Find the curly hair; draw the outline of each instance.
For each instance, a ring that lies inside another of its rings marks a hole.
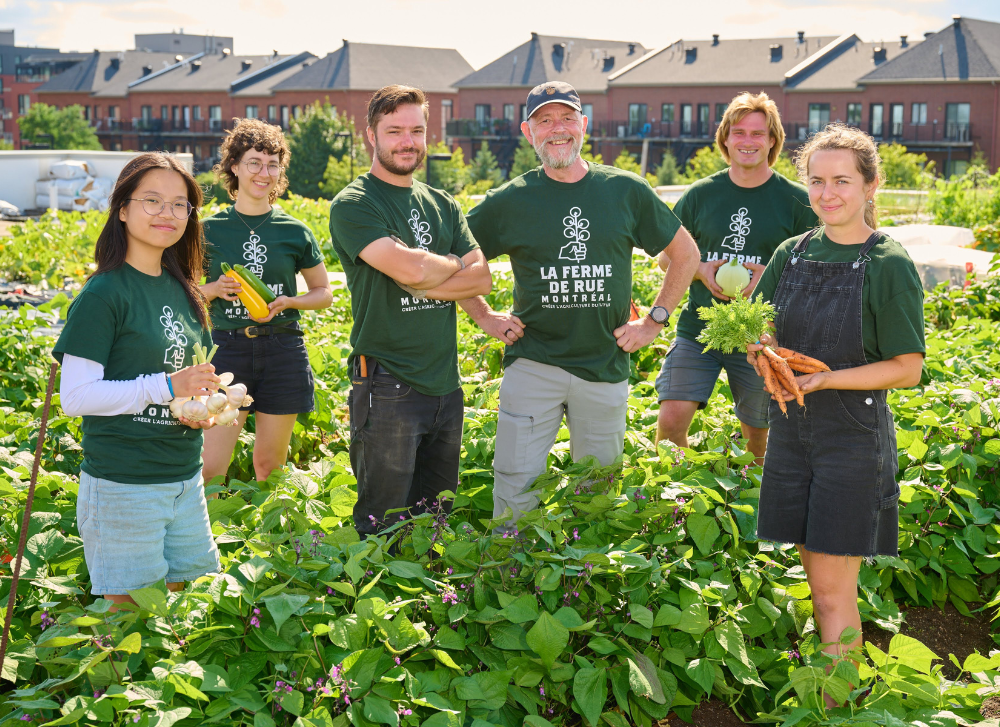
[[[227,190],[231,199],[235,201],[238,194],[239,180],[231,168],[239,163],[246,152],[251,149],[261,152],[278,155],[281,171],[276,185],[269,195],[269,200],[272,204],[288,187],[288,181],[286,173],[290,158],[290,149],[280,128],[260,119],[236,118],[234,128],[227,132],[220,149],[221,161],[212,168],[215,173]]]
[[[841,123],[832,123],[823,130],[815,134],[798,151],[795,161],[801,183],[808,185],[809,163],[811,157],[816,151],[839,150],[847,150],[853,153],[858,171],[867,185],[881,184],[885,177],[876,143],[873,138],[860,129]],[[872,230],[877,229],[879,216],[876,202],[873,195],[867,201],[864,211],[865,222]]]
[[[753,94],[745,92],[736,96],[730,103],[725,112],[716,133],[716,144],[726,163],[731,164],[726,141],[734,124],[738,123],[750,113],[758,112],[765,114],[770,139],[775,141],[768,154],[768,167],[773,166],[783,147],[785,135],[776,103],[765,93]]]

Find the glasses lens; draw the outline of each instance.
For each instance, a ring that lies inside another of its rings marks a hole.
[[[190,202],[185,201],[183,202],[176,202],[172,204],[173,215],[178,219],[186,219],[190,216],[192,209]]]
[[[246,166],[249,172],[253,174],[256,174],[260,172],[262,168],[261,161],[254,159],[247,161]]]
[[[270,176],[277,176],[280,174],[281,168],[279,164],[275,163],[270,163],[267,168]]]
[[[164,202],[156,197],[149,197],[142,200],[144,210],[148,215],[153,216],[158,215],[163,210]]]

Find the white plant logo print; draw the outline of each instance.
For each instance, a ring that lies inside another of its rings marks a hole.
[[[587,252],[587,247],[585,243],[589,238],[589,221],[581,216],[582,212],[579,207],[572,207],[568,216],[564,217],[563,223],[565,227],[563,235],[571,240],[560,249],[559,259],[570,260],[576,262],[580,262],[586,258]]]
[[[418,209],[412,209],[410,215],[409,224],[414,234],[415,240],[419,248],[428,251],[433,239],[430,233],[430,226],[428,222],[420,220],[420,215]]]
[[[267,260],[266,254],[267,250],[266,246],[260,243],[260,236],[256,234],[251,234],[248,241],[243,244],[244,251],[243,258],[247,261],[246,268],[254,273],[259,278],[263,276],[263,265]]]
[[[748,216],[748,211],[746,207],[741,207],[736,214],[731,216],[731,223],[729,227],[734,234],[727,236],[722,242],[722,247],[730,249],[736,252],[741,252],[746,243],[746,237],[749,233],[752,220]]]
[[[162,310],[163,314],[159,320],[164,329],[164,333],[169,344],[165,350],[164,363],[172,367],[177,372],[184,367],[186,356],[186,347],[189,339],[184,335],[182,323],[174,320],[174,314],[170,306],[164,306]]]

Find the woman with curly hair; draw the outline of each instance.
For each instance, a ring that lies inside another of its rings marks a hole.
[[[242,409],[233,427],[218,427],[206,433],[204,455],[204,481],[226,474],[236,442],[250,412],[255,412],[254,472],[258,480],[265,480],[274,469],[283,467],[297,415],[314,409],[314,382],[299,322],[301,310],[325,309],[332,303],[332,292],[318,242],[309,228],[273,204],[288,186],[286,171],[291,153],[280,128],[258,119],[242,119],[228,132],[221,149],[221,162],[214,168],[235,204],[204,220],[208,282],[200,287],[209,302],[214,342],[220,347],[213,361],[219,371],[233,372],[235,383],[245,384],[253,402]],[[238,299],[240,283],[222,273],[222,264],[241,265],[252,272],[276,295],[265,317],[255,319]],[[299,296],[295,274],[301,273],[309,292]]]

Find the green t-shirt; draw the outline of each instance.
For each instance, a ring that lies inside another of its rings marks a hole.
[[[514,279],[513,312],[525,325],[524,337],[505,349],[504,365],[521,357],[558,367],[586,381],[619,382],[629,378],[629,355],[619,348],[612,332],[628,321],[630,312],[632,251],[635,246],[655,256],[670,243],[682,224],[645,181],[632,173],[593,162],[582,180],[568,184],[550,179],[539,167],[489,192],[467,217],[471,229],[488,260],[506,253],[510,258]]]
[[[408,245],[441,255],[454,254],[462,257],[478,247],[458,204],[446,193],[415,180],[410,188],[388,184],[368,173],[359,177],[336,196],[330,209],[330,227],[333,244],[342,261],[351,297],[353,324],[350,339],[353,350],[349,362],[357,355],[373,357],[395,377],[427,396],[443,396],[459,388],[456,305],[453,301],[414,300],[388,276],[367,264],[359,255],[371,242],[394,235]]]
[[[914,264],[902,246],[884,234],[882,239],[867,255],[872,259],[866,265],[862,291],[862,332],[865,357],[870,363],[886,360],[902,354],[925,352],[923,301],[922,285]],[[828,239],[821,228],[813,236],[802,259],[829,262],[852,262],[857,260],[862,244],[842,245]],[[772,301],[783,271],[799,238],[795,237],[787,240],[779,246],[758,283],[754,295],[761,294],[766,301]]]
[[[275,205],[270,214],[252,216],[238,215],[233,205],[216,214],[203,220],[206,243],[206,262],[209,282],[217,280],[222,273],[221,264],[225,262],[232,266],[239,264],[252,271],[276,295],[293,297],[297,295],[296,274],[299,270],[311,268],[325,262],[318,243],[310,228]],[[217,297],[209,303],[213,329],[230,330],[255,325],[240,300],[229,301]],[[281,325],[300,319],[300,310],[287,308],[273,318],[270,325]]]
[[[807,190],[802,186],[774,172],[763,185],[746,189],[733,183],[726,168],[689,186],[674,208],[674,212],[697,242],[703,263],[736,256],[739,263],[748,262],[766,265],[781,242],[818,225],[818,219],[810,207]],[[695,280],[691,283],[688,303],[678,317],[677,336],[695,341],[705,324],[697,315],[698,307],[710,306],[715,299],[703,282]]]
[[[201,326],[181,284],[165,270],[157,277],[148,276],[125,263],[120,268],[91,277],[71,304],[65,325],[52,352],[61,363],[64,353],[104,365],[104,380],[131,380],[147,374],[172,373],[191,365],[195,342],[211,346],[210,332]],[[83,470],[95,477],[130,484],[149,484],[181,481],[193,477],[201,467],[202,430],[188,427],[172,417],[167,405],[151,405],[138,414],[83,417]]]

